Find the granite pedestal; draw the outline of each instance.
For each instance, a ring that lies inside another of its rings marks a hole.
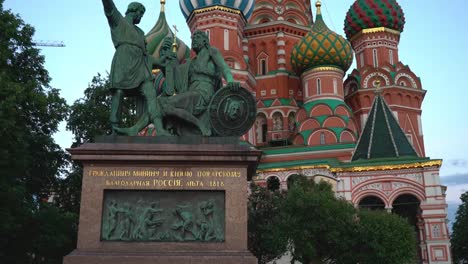
[[[64,264],[101,263],[125,264],[136,263],[142,264],[217,263],[255,264],[257,260],[247,249],[247,210],[248,180],[255,171],[261,152],[245,144],[241,144],[234,139],[206,138],[199,137],[181,139],[167,138],[152,139],[121,137],[103,139],[100,143],[87,143],[77,148],[69,149],[73,159],[83,163],[83,180],[77,249],[64,258]],[[139,191],[147,193],[157,192],[177,195],[182,192],[222,193],[224,200],[224,220],[223,239],[215,241],[143,241],[132,239],[116,239],[112,240],[104,239],[102,227],[106,193],[119,191],[130,192]]]

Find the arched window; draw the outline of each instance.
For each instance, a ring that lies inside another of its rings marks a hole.
[[[325,140],[325,134],[326,133],[322,132],[320,134],[320,144],[323,145],[324,145],[326,141]]]
[[[373,59],[374,67],[378,67],[378,60],[377,49],[373,49]]]
[[[320,95],[321,93],[321,80],[319,79],[317,79],[317,86],[316,84],[317,88],[317,95]]]
[[[257,143],[266,143],[267,139],[267,134],[268,130],[267,123],[267,119],[265,115],[261,113],[257,115],[256,122],[256,127]]]
[[[283,116],[278,112],[277,112],[273,114],[273,131],[279,131],[283,130]]]
[[[268,190],[273,191],[279,190],[280,188],[280,181],[277,176],[272,176],[267,179],[267,186]]]
[[[393,66],[394,62],[393,55],[393,50],[390,49],[389,52],[389,58],[390,64],[392,64]]]
[[[259,74],[262,75],[266,75],[267,73],[267,59],[265,58],[263,58],[259,60]]]

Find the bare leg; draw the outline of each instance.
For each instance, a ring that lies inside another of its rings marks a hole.
[[[157,135],[159,136],[164,135],[171,135],[164,128],[162,122],[162,112],[161,107],[157,104],[156,93],[152,82],[151,81],[147,81],[142,84],[142,91],[146,99],[149,118],[153,123],[155,127]]]
[[[113,133],[116,132],[116,128],[117,128],[119,123],[121,112],[121,107],[123,95],[123,91],[120,89],[115,89],[112,96],[111,102],[110,121],[112,127]]]

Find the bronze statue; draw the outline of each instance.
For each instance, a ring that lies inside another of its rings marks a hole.
[[[177,69],[176,90],[179,93],[171,97],[158,100],[162,108],[163,116],[175,117],[181,121],[187,123],[193,129],[183,129],[187,127],[180,123],[177,129],[179,135],[196,133],[197,131],[204,136],[210,136],[212,133],[210,122],[207,113],[207,109],[213,95],[222,85],[221,76],[225,79],[229,89],[236,90],[240,88],[240,84],[234,81],[229,67],[228,67],[218,49],[210,46],[208,37],[203,31],[195,31],[192,37],[192,48],[195,52],[197,56]],[[196,128],[194,132],[193,127]]]
[[[124,17],[117,9],[112,0],[102,0],[106,17],[110,27],[112,40],[116,49],[113,59],[111,68],[110,77],[112,97],[110,120],[113,131],[117,132],[118,128],[121,102],[124,95],[135,96],[142,94],[146,100],[146,105],[149,116],[158,131],[162,129],[161,118],[157,117],[159,113],[156,104],[156,92],[152,83],[153,76],[151,70],[155,68],[161,67],[160,61],[155,60],[147,54],[144,32],[137,26],[145,12],[145,8],[141,3],[133,2],[129,4]]]
[[[124,17],[116,8],[112,0],[102,0],[111,31],[112,40],[116,49],[113,59],[110,76],[112,97],[110,119],[113,133],[134,136],[147,126],[152,123],[157,136],[171,135],[240,136],[246,132],[252,125],[255,118],[255,100],[249,91],[240,87],[239,83],[235,82],[230,70],[218,49],[210,46],[208,36],[202,31],[194,32],[192,38],[192,48],[197,56],[180,66],[176,56],[177,44],[169,38],[164,39],[163,45],[160,51],[160,58],[156,59],[147,54],[144,32],[136,26],[140,21],[145,11],[144,5],[136,2],[130,3]],[[124,128],[119,127],[121,107],[123,96],[136,96],[138,120],[132,127]],[[157,76],[158,88],[154,84],[154,76],[152,72],[154,68],[161,69],[161,73]],[[226,87],[222,87],[222,77],[227,82]]]

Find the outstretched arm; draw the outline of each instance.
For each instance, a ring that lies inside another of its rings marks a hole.
[[[104,8],[104,10],[106,14],[106,15],[111,14],[114,9],[115,9],[115,5],[112,0],[102,0]]]
[[[113,0],[102,0],[102,1],[104,8],[105,14],[108,20],[110,26],[112,27],[117,25],[119,17],[121,17],[121,15],[118,11],[114,4]]]
[[[215,48],[210,48],[210,53],[211,57],[218,68],[221,69],[222,74],[227,83],[227,87],[234,91],[238,90],[240,87],[240,83],[234,81],[231,71],[228,65],[226,64],[224,59],[219,51]]]
[[[215,64],[221,71],[223,76],[226,81],[226,82],[230,83],[234,82],[234,80],[231,71],[229,67],[225,62],[224,59],[219,51],[215,48],[210,48],[210,51],[211,57]]]

